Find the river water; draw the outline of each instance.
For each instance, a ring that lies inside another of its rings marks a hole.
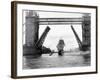
[[[90,66],[90,58],[86,60],[83,56],[76,53],[70,54],[72,53],[64,53],[64,56],[59,56],[57,55],[59,54],[55,53],[51,56],[48,55],[50,54],[43,54],[41,57],[35,58],[32,56],[24,56],[23,59],[23,69],[32,69],[47,68],[52,68],[61,67],[59,68],[66,67],[77,67]]]

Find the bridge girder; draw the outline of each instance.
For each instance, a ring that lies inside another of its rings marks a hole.
[[[83,20],[83,18],[39,18],[38,22],[39,20],[39,25],[63,25],[70,24],[68,25],[73,24],[79,25],[77,24],[82,24]]]

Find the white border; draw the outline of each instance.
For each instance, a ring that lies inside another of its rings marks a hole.
[[[83,8],[66,7],[51,6],[37,5],[33,5],[21,4],[17,4],[17,76],[25,76],[40,75],[54,74],[58,74],[67,73],[65,74],[69,73],[73,73],[86,72],[92,72],[96,70],[96,64],[95,66],[96,62],[96,48],[95,50],[96,46],[96,42],[95,44],[96,40],[96,33],[95,35],[96,31],[96,23],[95,19],[96,21],[96,17],[95,14],[96,16],[96,11],[95,9]],[[42,10],[57,11],[61,10],[59,11],[70,12],[78,12],[87,13],[91,13],[91,36],[92,34],[91,39],[91,66],[87,67],[81,67],[67,68],[69,67],[65,68],[60,68],[44,69],[40,69],[24,70],[22,68],[22,58],[23,54],[22,43],[22,9],[35,10]]]

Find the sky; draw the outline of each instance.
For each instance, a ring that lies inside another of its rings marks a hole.
[[[78,44],[75,37],[73,32],[70,26],[72,25],[48,25],[50,27],[50,31],[48,32],[47,37],[46,37],[44,42],[43,45],[51,49],[56,51],[57,50],[56,46],[57,46],[59,40],[62,39],[64,40],[65,44],[64,50],[69,50],[75,48],[79,47],[78,46]],[[78,35],[81,40],[82,40],[82,32],[81,25],[73,25],[74,28]],[[40,25],[39,32],[39,38],[43,32],[47,26],[47,25]]]

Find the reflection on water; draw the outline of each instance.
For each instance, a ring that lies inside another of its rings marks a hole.
[[[24,56],[23,59],[23,69],[29,69],[44,68],[49,68],[64,67],[77,67],[86,66],[90,66],[90,58],[86,60],[87,59],[83,59],[85,58],[81,55],[69,55],[59,56],[57,55],[59,54],[55,53],[51,56],[48,55],[50,54],[43,54],[41,57],[35,58],[31,56]],[[67,54],[66,52],[65,54]]]

